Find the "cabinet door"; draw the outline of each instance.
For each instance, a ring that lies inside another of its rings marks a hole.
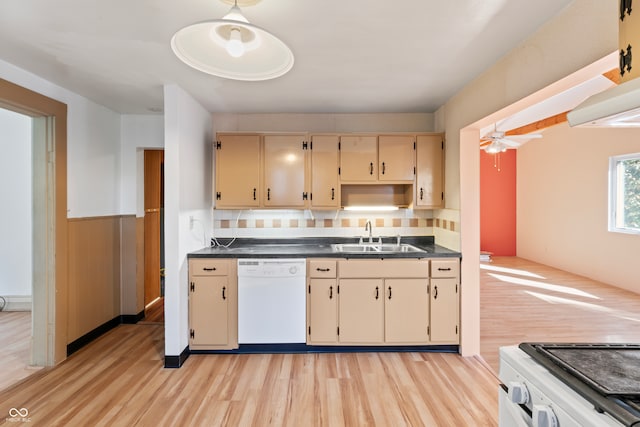
[[[309,302],[309,317],[308,332],[310,344],[335,344],[337,341],[337,319],[338,315],[337,310],[337,283],[336,279],[310,279],[308,292]]]
[[[256,135],[223,135],[218,135],[215,153],[216,157],[215,208],[259,207],[260,195],[260,137]]]
[[[431,343],[454,344],[459,343],[459,313],[458,282],[457,278],[440,278],[431,280],[430,311],[431,312],[430,331]]]
[[[311,190],[310,201],[312,207],[321,208],[337,208],[339,205],[338,194],[339,196],[338,177],[338,150],[339,136],[319,136],[317,135],[312,137],[311,146]]]
[[[228,344],[228,310],[229,288],[227,276],[201,276],[192,278],[190,285],[190,346],[224,345]]]
[[[624,11],[624,19],[622,20],[618,16],[619,34],[619,53],[622,53],[630,62],[631,58],[631,52],[634,51],[637,55],[637,49],[640,48],[640,13],[635,9],[631,8],[631,2],[629,2],[629,9],[621,10],[621,15]],[[621,82],[625,82],[640,77],[640,73],[638,67],[629,62],[627,67],[624,58],[620,58],[620,63],[625,63],[624,74],[621,73]]]
[[[444,203],[443,196],[443,140],[441,135],[418,135],[416,141],[416,194],[414,198],[414,206],[420,208],[427,208],[442,207]]]
[[[385,342],[401,344],[426,344],[429,340],[428,329],[429,323],[429,308],[428,279],[386,279],[384,283],[385,293]]]
[[[304,135],[266,135],[264,139],[264,179],[263,206],[268,207],[306,207],[306,199],[302,194],[307,192],[305,182],[306,150]]]
[[[339,342],[347,344],[377,344],[384,342],[384,305],[383,300],[384,296],[383,283],[382,279],[340,279],[339,284]]]
[[[412,182],[414,179],[415,154],[414,145],[414,136],[410,135],[397,135],[393,136],[385,135],[380,135],[378,143],[378,157],[379,161],[378,178],[381,181],[407,181]]]
[[[377,136],[340,136],[340,181],[345,182],[372,181],[376,181],[378,176],[377,167]]]

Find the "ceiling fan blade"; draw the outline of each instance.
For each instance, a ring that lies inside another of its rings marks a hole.
[[[541,138],[544,136],[541,134],[523,134],[521,135],[506,135],[505,137],[509,139],[527,139],[525,140],[532,139],[536,139]]]
[[[522,142],[515,141],[508,138],[502,138],[498,141],[508,147],[518,147],[522,145]]]

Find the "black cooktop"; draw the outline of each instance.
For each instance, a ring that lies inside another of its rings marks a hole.
[[[582,344],[550,343],[522,343],[519,347],[563,382],[591,403],[598,412],[606,412],[626,426],[640,426],[640,344]]]

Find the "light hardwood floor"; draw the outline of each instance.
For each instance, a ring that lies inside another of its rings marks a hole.
[[[47,368],[0,394],[0,425],[11,408],[27,408],[32,425],[61,426],[113,425],[121,426],[216,426],[275,425],[300,426],[314,425],[347,426],[377,425],[382,426],[497,426],[497,380],[486,367],[475,358],[463,358],[456,354],[418,353],[261,354],[251,355],[191,355],[181,369],[162,368],[163,346],[163,327],[159,325],[121,325],[73,355],[55,368]]]
[[[4,389],[9,386],[36,372],[42,368],[30,366],[31,312],[15,311],[0,312],[0,360],[2,363],[2,369],[0,369],[0,390]]]
[[[491,263],[481,263],[481,354],[493,370],[498,371],[498,347],[508,345],[514,345],[523,342],[640,342],[640,295],[617,288],[541,264],[515,257],[495,257]]]

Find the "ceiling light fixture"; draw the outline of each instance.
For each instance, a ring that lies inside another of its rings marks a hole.
[[[494,154],[502,152],[506,152],[507,148],[506,146],[499,141],[498,140],[494,140],[488,145],[484,148],[485,152],[490,154]]]
[[[171,41],[171,47],[178,58],[191,67],[208,74],[235,80],[256,81],[272,79],[282,76],[292,68],[294,61],[293,53],[282,41],[267,31],[250,23],[243,15],[236,0],[228,13],[221,19],[199,22],[183,28],[176,32]]]

